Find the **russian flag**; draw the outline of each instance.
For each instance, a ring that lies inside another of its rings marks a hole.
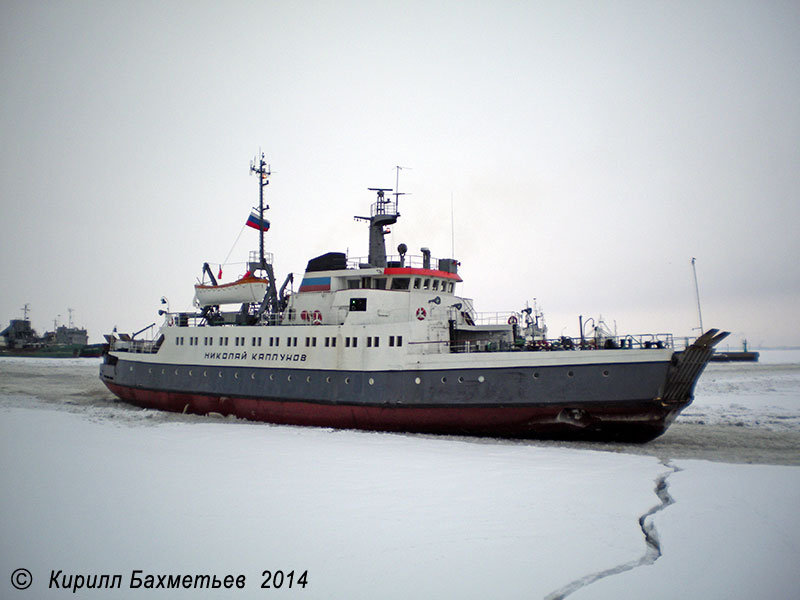
[[[253,210],[250,215],[246,223],[247,226],[256,229],[261,230],[268,231],[270,227],[270,222],[266,219],[261,219],[257,210]]]

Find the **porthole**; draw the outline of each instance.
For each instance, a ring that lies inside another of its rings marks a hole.
[[[482,375],[481,374],[478,378],[478,382],[481,383],[483,383],[485,380],[484,376]]]
[[[349,384],[350,382],[350,377],[345,377],[344,382],[345,384]]]
[[[251,380],[255,380],[256,378],[255,373],[251,373]]]
[[[188,373],[189,376],[191,377],[193,374],[193,370],[189,370]]]
[[[207,372],[205,369],[203,372],[203,376],[206,377],[207,377]]]
[[[292,375],[288,375],[287,377],[287,381],[291,382],[292,380]]]
[[[462,376],[458,377],[458,383],[462,383],[464,382],[464,378]]]
[[[152,374],[152,368],[149,368],[148,371],[149,374]]]
[[[374,385],[375,382],[373,378],[369,378],[368,382],[370,386],[371,385]]]
[[[177,369],[175,369],[174,373],[176,376],[179,375],[179,370]]]
[[[162,367],[161,372],[162,375],[165,374],[165,368],[164,370]],[[131,369],[132,371],[132,368]]]
[[[443,383],[443,384],[447,382],[447,378],[444,376],[442,377],[441,378],[441,383]]]
[[[237,379],[239,378],[238,372],[236,373],[234,373],[234,378]]]
[[[534,372],[533,374],[533,378],[535,379],[539,379],[540,377],[540,376],[539,372]]]
[[[609,376],[609,372],[608,370],[604,370],[603,373],[602,373],[604,377],[608,377]]]
[[[132,366],[130,366],[129,369],[132,373],[134,369],[134,367]]]
[[[275,377],[274,379],[274,374],[270,374],[269,376],[269,380],[272,381],[274,381]]]
[[[221,371],[219,372],[218,373],[218,377],[221,378],[223,377],[223,372]]]
[[[570,370],[570,372],[569,370],[567,374],[569,378],[574,376],[574,372]]]
[[[326,382],[329,383],[331,383],[332,380],[330,376],[327,376],[326,378]]]
[[[311,376],[307,376],[306,379],[306,381],[307,383],[311,383]]]
[[[415,377],[415,382],[417,385],[421,384],[421,380],[418,376],[416,379]]]

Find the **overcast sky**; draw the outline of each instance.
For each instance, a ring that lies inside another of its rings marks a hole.
[[[169,2],[50,2],[1,0],[0,5],[0,134],[0,244],[4,282],[0,296],[0,329],[29,302],[34,327],[42,332],[73,307],[75,323],[87,327],[93,342],[112,329],[135,331],[156,320],[160,296],[168,297],[172,310],[189,308],[203,262],[222,263],[240,233],[229,262],[242,262],[257,245],[257,232],[241,228],[257,198],[257,179],[248,174],[249,162],[261,147],[272,167],[268,243],[280,282],[288,272],[302,273],[309,258],[331,250],[367,256],[367,227],[351,217],[368,212],[374,186],[394,187],[396,165],[411,167],[400,174],[402,216],[386,243],[392,249],[404,241],[413,255],[426,245],[435,257],[448,257],[454,244],[464,283],[462,289],[480,311],[519,309],[536,297],[553,335],[578,335],[578,314],[617,323],[619,333],[667,332],[696,335],[699,326],[690,258],[696,257],[704,325],[726,329],[756,345],[798,345],[800,338],[800,2],[780,2],[561,2]],[[223,268],[223,282],[244,272],[243,267]]]

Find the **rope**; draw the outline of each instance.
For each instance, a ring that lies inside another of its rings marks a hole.
[[[221,264],[220,262],[220,266],[228,264],[228,260],[240,238],[242,233],[244,230],[246,226],[246,224],[241,226],[241,228],[230,250],[225,259]]]

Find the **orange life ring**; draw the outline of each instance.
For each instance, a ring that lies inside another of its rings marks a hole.
[[[509,317],[507,321],[509,325],[513,325],[517,324],[518,320],[517,320],[516,316],[513,315]]]
[[[313,325],[317,325],[321,324],[322,320],[322,315],[320,311],[316,309],[313,313]]]
[[[423,308],[425,307],[419,307],[416,312],[416,318],[419,320],[423,320],[425,319],[427,314],[425,309]]]

